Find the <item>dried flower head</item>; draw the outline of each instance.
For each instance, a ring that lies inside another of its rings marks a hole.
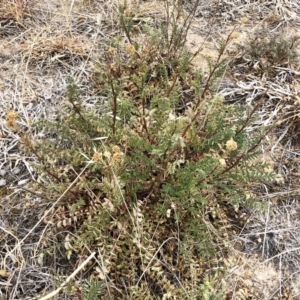
[[[128,8],[124,10],[124,14],[126,17],[130,17],[131,15],[130,9]]]
[[[108,51],[111,55],[115,55],[116,53],[116,49],[113,47],[109,47]]]
[[[122,163],[124,154],[121,152],[117,152],[113,154],[110,164],[113,165],[117,165],[121,163]]]
[[[127,54],[130,54],[131,55],[135,53],[135,49],[134,45],[131,44],[126,46],[126,50]]]
[[[246,23],[250,20],[246,17],[241,17],[240,20],[241,23]]]
[[[103,156],[109,159],[111,158],[111,153],[109,151],[105,151],[103,154]]]
[[[233,139],[232,137],[231,139],[226,142],[226,149],[229,151],[233,151],[237,149],[237,144]]]
[[[93,160],[96,162],[103,160],[102,159],[102,153],[96,152],[95,152],[93,156]]]
[[[115,153],[120,153],[121,151],[119,146],[115,145],[112,147],[112,152]]]
[[[235,31],[231,34],[231,38],[234,39],[235,39],[239,38],[240,34],[240,33]]]
[[[6,119],[12,120],[13,118],[15,121],[18,117],[18,113],[14,111],[11,110],[7,112]]]
[[[6,115],[6,125],[9,127],[16,127],[16,121],[18,117],[18,113],[14,111],[8,111]]]

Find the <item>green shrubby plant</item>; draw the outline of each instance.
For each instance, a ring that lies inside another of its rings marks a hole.
[[[216,290],[220,277],[204,270],[217,249],[219,230],[227,222],[227,215],[241,207],[252,205],[246,197],[247,185],[260,180],[273,180],[273,174],[264,172],[265,164],[248,164],[259,155],[258,147],[265,132],[258,132],[250,136],[247,130],[254,118],[257,106],[246,114],[238,107],[225,105],[222,96],[216,95],[213,88],[225,70],[226,62],[222,57],[231,39],[230,35],[220,45],[220,55],[216,61],[209,61],[210,71],[208,79],[204,79],[201,72],[191,66],[191,56],[184,46],[189,20],[173,27],[171,37],[167,28],[157,31],[146,29],[149,34],[141,38],[136,37],[130,15],[125,6],[120,9],[120,24],[125,33],[126,43],[121,42],[120,35],[108,43],[104,56],[96,63],[95,83],[107,101],[100,104],[106,108],[103,113],[84,106],[80,97],[80,92],[74,80],[70,79],[66,95],[68,102],[61,110],[57,121],[41,120],[37,125],[48,134],[42,142],[23,135],[24,144],[38,157],[39,162],[36,168],[42,185],[35,185],[52,204],[61,196],[60,202],[45,213],[44,222],[64,232],[71,231],[74,235],[66,234],[63,245],[67,258],[76,255],[79,259],[96,250],[98,266],[86,269],[89,278],[100,282],[102,299],[146,299],[179,297],[189,299],[220,299]],[[202,281],[204,275],[212,280]]]
[[[299,35],[293,35],[289,37],[283,35],[283,33],[279,33],[271,35],[265,30],[254,36],[250,36],[245,45],[241,47],[243,51],[242,60],[250,63],[251,72],[255,74],[255,73],[261,76],[264,75],[268,77],[272,76],[274,73],[274,67],[288,67],[298,62],[299,58],[299,55],[297,51],[297,47],[299,46]]]

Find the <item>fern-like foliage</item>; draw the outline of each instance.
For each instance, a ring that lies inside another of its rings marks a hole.
[[[92,280],[92,281],[88,283],[90,284],[84,285],[82,293],[83,298],[81,299],[86,300],[93,300],[100,299],[101,295],[102,295],[105,288],[100,282],[96,280]]]

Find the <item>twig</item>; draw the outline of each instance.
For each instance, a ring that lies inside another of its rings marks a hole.
[[[58,294],[63,288],[67,286],[67,285],[71,280],[72,279],[76,276],[79,271],[84,268],[91,259],[95,257],[96,252],[94,252],[76,269],[60,286],[60,287],[47,295],[39,299],[42,300],[46,300],[51,298]]]
[[[109,83],[111,84],[111,88],[113,99],[113,124],[112,131],[113,129],[113,134],[115,134],[116,130],[116,125],[117,109],[117,96],[115,92],[114,86],[112,81]]]

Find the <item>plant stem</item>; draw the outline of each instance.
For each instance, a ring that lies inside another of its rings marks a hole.
[[[113,123],[112,127],[113,133],[114,135],[116,131],[116,124],[117,108],[117,96],[114,89],[113,81],[111,79],[110,85],[111,83],[111,89],[113,97]]]

